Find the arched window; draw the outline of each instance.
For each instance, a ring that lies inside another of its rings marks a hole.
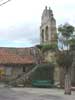
[[[41,38],[42,42],[44,42],[44,29],[42,29]]]
[[[47,42],[48,39],[48,26],[46,26],[45,31],[45,38]]]

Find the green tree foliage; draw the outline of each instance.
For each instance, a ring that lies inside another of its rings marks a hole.
[[[68,43],[70,47],[73,45],[75,45],[75,39],[71,38],[72,39],[69,39],[73,33],[74,31],[74,27],[72,25],[68,24],[63,24],[65,25],[61,25],[58,27],[58,31],[61,32],[64,38],[66,37],[67,39],[63,42],[68,45]],[[60,65],[64,66],[68,66],[69,64],[69,67],[72,63],[72,58],[73,58],[70,50],[65,51],[65,50],[61,52],[59,51],[60,52],[56,54],[58,54],[57,59],[57,63]]]
[[[58,31],[61,32],[64,37],[69,38],[65,40],[64,43],[69,44],[71,47],[71,45],[75,45],[75,39],[71,38],[72,39],[69,39],[73,33],[74,31],[74,27],[72,25],[68,24],[63,24],[65,25],[61,25],[58,27]],[[66,66],[70,66],[72,63],[72,57],[73,59],[72,54],[70,50],[64,51],[66,50],[62,51],[60,53],[60,51],[56,54],[58,54],[57,58],[57,62],[59,65]]]
[[[75,50],[75,39],[73,39],[75,38],[71,39],[68,41],[70,45],[70,49],[73,50]]]
[[[43,53],[50,50],[56,50],[58,47],[56,41],[55,43],[49,44],[37,45],[36,47],[42,51]]]
[[[66,67],[64,66],[68,67],[72,65],[73,57],[72,58],[72,53],[70,51],[67,55],[67,51],[62,52],[58,51],[60,52],[57,52],[56,57],[57,55],[56,59],[57,58],[56,60],[60,67],[63,67],[61,66]]]
[[[68,24],[63,24],[65,25],[59,25],[58,30],[61,34],[62,33],[63,36],[69,38],[71,35],[71,33],[72,35],[74,31],[74,27],[72,25]]]

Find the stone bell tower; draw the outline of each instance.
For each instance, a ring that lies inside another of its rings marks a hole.
[[[56,21],[53,15],[53,13],[51,9],[49,8],[48,10],[47,6],[46,6],[42,14],[41,20],[40,33],[40,42],[41,44],[45,43],[43,44],[47,43],[51,43],[50,44],[55,41],[55,38],[56,34],[55,36],[56,32]]]

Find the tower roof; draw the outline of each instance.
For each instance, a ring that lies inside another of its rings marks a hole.
[[[50,7],[49,8],[48,10],[47,5],[44,10],[42,15],[42,19],[46,17],[52,17],[53,15],[53,13]]]

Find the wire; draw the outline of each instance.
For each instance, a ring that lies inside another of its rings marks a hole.
[[[5,0],[0,0],[0,2],[4,1]]]
[[[3,2],[2,1],[4,0],[0,0],[0,2],[2,2],[0,5],[1,6],[9,2],[10,1],[12,0],[7,0]]]

